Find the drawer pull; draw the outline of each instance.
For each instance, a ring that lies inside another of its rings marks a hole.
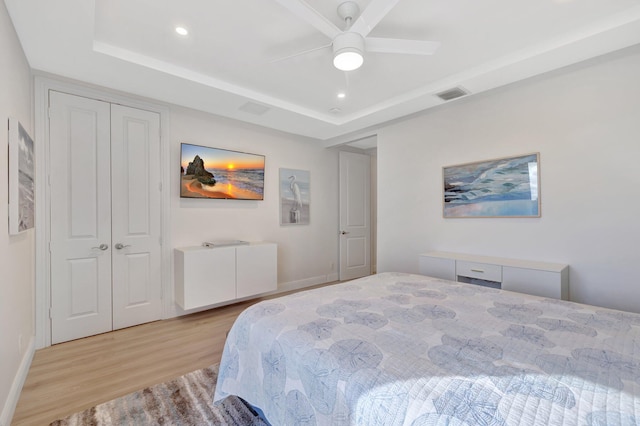
[[[484,273],[485,271],[481,269],[471,269],[472,272]]]

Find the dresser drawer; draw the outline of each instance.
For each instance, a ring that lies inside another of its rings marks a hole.
[[[502,265],[497,265],[464,261],[456,261],[456,275],[473,278],[477,278],[490,281],[502,282]]]

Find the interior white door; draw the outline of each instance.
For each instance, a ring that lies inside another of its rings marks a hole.
[[[160,114],[52,91],[50,95],[50,161],[51,213],[50,217],[51,285],[51,327],[53,344],[160,319],[162,311],[161,256]]]
[[[160,118],[156,113],[118,105],[111,105],[111,176],[112,236],[113,328],[118,329],[160,319],[162,310],[161,265],[161,235]]]
[[[112,330],[111,271],[111,251],[110,148],[110,104],[51,91],[50,96],[50,222],[51,298],[52,344]]]
[[[339,152],[339,160],[340,236],[340,256],[339,279],[346,280],[371,275],[370,246],[371,233],[370,196],[370,174],[371,160],[368,155],[346,152]]]

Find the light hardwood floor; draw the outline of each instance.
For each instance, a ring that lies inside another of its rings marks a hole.
[[[16,425],[46,425],[55,420],[126,394],[219,362],[221,357],[226,335],[238,315],[246,308],[262,299],[256,299],[190,315],[146,324],[60,344],[36,351],[11,424]]]

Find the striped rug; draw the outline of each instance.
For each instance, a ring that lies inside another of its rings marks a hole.
[[[115,399],[51,423],[52,426],[81,426],[94,425],[98,426],[127,425],[209,425],[267,426],[240,398],[230,397],[217,404],[212,404],[218,370],[218,364],[208,368],[192,372],[178,378]]]

